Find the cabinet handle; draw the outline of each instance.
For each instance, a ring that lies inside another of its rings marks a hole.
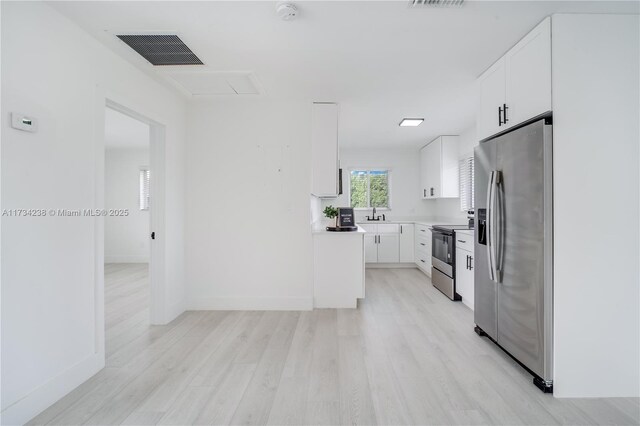
[[[464,240],[456,240],[461,243],[466,243],[466,241]]]
[[[421,243],[419,243],[423,246],[425,246],[427,244]]]
[[[432,188],[434,187],[430,188],[430,196],[434,196],[434,188]]]
[[[419,260],[423,263],[426,263],[425,260],[421,260],[423,259]]]
[[[400,225],[400,234],[404,233],[403,232],[403,227],[404,226]]]
[[[504,104],[503,105],[503,114],[504,118],[503,120],[503,124],[506,124],[508,122],[507,113],[508,105],[507,107],[506,103]]]
[[[503,124],[502,119],[502,107],[499,106],[498,109],[499,126],[499,127]]]
[[[473,258],[472,256],[469,256],[469,270],[473,270],[473,264],[472,266]]]
[[[423,197],[426,197],[426,189],[423,189]]]
[[[467,254],[466,259],[466,269],[469,269],[469,258],[470,258]]]

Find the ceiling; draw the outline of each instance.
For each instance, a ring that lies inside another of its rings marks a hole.
[[[149,148],[150,136],[150,128],[147,124],[137,120],[110,108],[106,108],[105,123],[105,147],[108,149],[114,149]]]
[[[481,73],[546,16],[559,12],[576,12],[639,13],[638,2],[520,1],[468,1],[460,8],[410,7],[408,1],[294,1],[300,13],[294,21],[280,21],[275,12],[276,2],[266,1],[251,2],[184,1],[100,2],[89,1],[51,2],[52,6],[71,19],[111,49],[153,77],[184,94],[165,74],[176,71],[176,67],[153,67],[117,38],[117,33],[176,33],[205,64],[204,70],[220,73],[251,73],[258,82],[260,94],[243,95],[247,99],[266,97],[279,100],[334,101],[340,104],[340,138],[342,147],[418,147],[441,134],[458,134],[473,125],[476,100],[474,81]],[[425,117],[422,126],[401,128],[397,125],[403,117]],[[193,100],[199,102],[225,100],[229,97],[225,95]]]

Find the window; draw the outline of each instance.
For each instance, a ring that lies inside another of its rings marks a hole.
[[[461,211],[466,211],[474,209],[474,156],[468,156],[459,161],[459,182],[460,204]]]
[[[363,209],[368,208],[390,208],[390,189],[389,180],[390,174],[389,170],[373,169],[359,169],[350,171],[350,207]]]
[[[150,172],[148,167],[141,167],[139,171],[139,210],[149,210],[150,181]]]

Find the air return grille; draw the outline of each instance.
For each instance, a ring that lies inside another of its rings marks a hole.
[[[183,42],[177,35],[116,35],[120,39],[153,65],[157,66],[162,65],[202,65],[203,63]]]

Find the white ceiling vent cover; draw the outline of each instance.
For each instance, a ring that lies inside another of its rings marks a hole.
[[[462,7],[464,0],[410,0],[410,7],[439,7],[443,8],[450,7]]]
[[[171,71],[163,74],[184,91],[193,96],[228,96],[251,95],[261,95],[260,87],[254,74],[250,72],[189,72]]]

